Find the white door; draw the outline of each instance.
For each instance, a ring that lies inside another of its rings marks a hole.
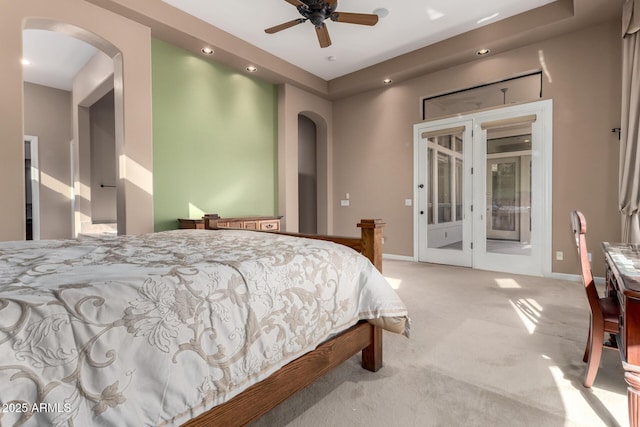
[[[552,101],[546,100],[414,125],[416,204],[414,227],[416,257],[419,261],[469,266],[482,269],[523,274],[544,275],[551,273],[551,170],[552,140]],[[439,137],[452,135],[461,135],[461,152],[443,147]],[[461,191],[450,190],[461,183]],[[454,195],[462,195],[462,200],[453,200]],[[455,217],[453,206],[460,206]],[[453,172],[459,166],[461,172]]]
[[[417,173],[415,180],[417,213],[416,218],[419,237],[417,253],[420,261],[432,262],[463,266],[472,266],[471,242],[472,236],[471,212],[472,188],[471,181],[472,143],[472,121],[457,121],[453,126],[446,120],[442,122],[432,122],[424,126],[416,127],[415,145],[416,161],[415,169]]]

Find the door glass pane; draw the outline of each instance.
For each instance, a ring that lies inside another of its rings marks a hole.
[[[518,196],[519,192],[517,191],[518,179],[517,173],[519,168],[517,167],[519,159],[514,159],[513,161],[491,162],[492,172],[492,190],[491,211],[492,231],[517,231],[517,222],[519,214],[516,208],[518,205]],[[513,241],[518,238],[517,233],[513,233]]]
[[[437,177],[438,181],[438,223],[442,223],[451,222],[451,157],[445,154],[439,153],[438,156],[438,173]]]
[[[451,135],[444,135],[437,138],[437,144],[447,149],[452,149],[451,144]]]
[[[427,205],[427,216],[428,224],[434,224],[434,208],[433,201],[434,185],[435,179],[433,179],[433,174],[431,173],[433,169],[433,149],[429,148],[427,158],[427,180],[428,184]]]
[[[462,221],[464,209],[463,178],[464,173],[463,162],[463,131],[458,128],[448,133],[444,131],[438,131],[437,135],[427,138],[428,149],[427,154],[427,176],[430,180],[427,189],[427,247],[454,250],[462,250],[463,232]]]
[[[461,158],[456,158],[455,161],[456,168],[455,172],[455,197],[456,201],[455,208],[455,217],[456,221],[461,221],[463,212],[462,204],[463,198],[463,168],[462,166],[463,162]]]
[[[523,255],[531,255],[531,217],[531,123],[510,126],[487,130],[486,219],[486,248],[488,252]]]

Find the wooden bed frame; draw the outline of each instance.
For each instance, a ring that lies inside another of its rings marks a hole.
[[[322,344],[312,351],[291,362],[264,380],[250,387],[232,399],[207,411],[182,425],[185,427],[226,426],[243,426],[256,419],[357,353],[362,352],[362,367],[373,372],[380,370],[383,364],[382,351],[382,329],[365,321],[361,321],[343,333]],[[354,238],[279,232],[270,232],[308,238],[333,241],[350,247],[368,257],[376,268],[382,272],[382,228],[386,225],[383,221],[375,219],[364,219],[357,225],[361,230],[361,238]],[[205,215],[204,220],[205,229],[217,229],[216,215]]]

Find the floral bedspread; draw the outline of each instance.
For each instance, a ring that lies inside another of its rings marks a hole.
[[[135,236],[30,242],[0,242],[0,425],[112,426],[177,425],[236,395],[251,384],[260,381],[290,361],[311,350],[331,336],[364,319],[407,316],[406,308],[379,272],[365,258],[346,247],[327,242],[245,231],[178,230]]]

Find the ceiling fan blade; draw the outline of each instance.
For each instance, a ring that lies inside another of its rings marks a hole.
[[[325,48],[331,45],[331,40],[326,26],[323,22],[320,27],[316,27],[316,32],[320,46],[321,48]]]
[[[347,13],[347,12],[334,12],[331,16],[332,21],[347,23],[365,25],[374,26],[378,21],[378,16],[374,14]]]
[[[302,6],[302,7],[306,7],[308,6],[299,0],[284,0],[291,4],[297,7]]]
[[[265,29],[264,31],[269,34],[273,34],[275,33],[291,27],[302,23],[306,21],[305,19],[299,18],[276,26]]]

